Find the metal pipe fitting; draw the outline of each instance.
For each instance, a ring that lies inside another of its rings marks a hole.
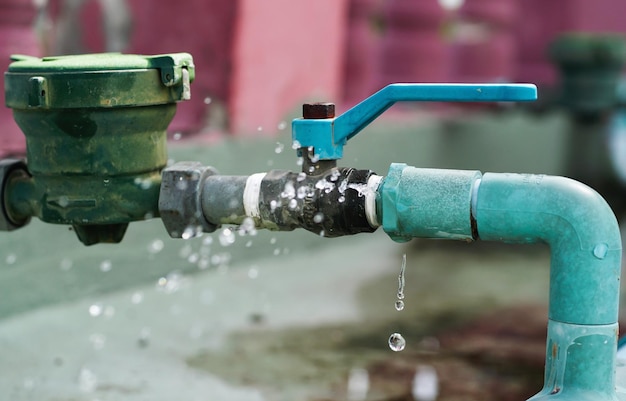
[[[378,225],[375,210],[376,187],[381,179],[369,170],[358,170],[351,168],[333,168],[317,175],[277,170],[245,176],[228,176],[216,174],[196,174],[202,178],[189,185],[180,187],[174,184],[164,184],[177,181],[171,178],[172,172],[187,168],[189,163],[179,163],[165,170],[159,205],[161,216],[171,237],[181,237],[184,227],[197,227],[208,233],[220,224],[242,224],[246,218],[254,220],[255,227],[285,231],[301,228],[326,237],[334,237],[374,231]],[[168,205],[177,200],[181,210],[187,210],[186,215],[206,222],[209,226],[197,224],[197,220],[182,217],[184,213],[173,213]],[[191,203],[182,206],[181,199],[194,199]]]
[[[482,177],[475,171],[447,171],[415,168],[394,164],[379,190],[380,196],[379,212],[384,230],[395,240],[413,237],[478,239],[511,243],[526,243],[543,242],[549,245],[551,252],[548,337],[544,388],[533,400],[546,399],[558,393],[563,399],[615,400],[615,370],[618,327],[617,319],[622,248],[618,224],[612,210],[599,194],[582,183],[567,178],[541,175],[485,173]]]

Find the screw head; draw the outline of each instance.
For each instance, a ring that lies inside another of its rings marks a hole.
[[[335,118],[335,103],[308,103],[303,105],[302,110],[302,114],[304,119],[320,119]]]

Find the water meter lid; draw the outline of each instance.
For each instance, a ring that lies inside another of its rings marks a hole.
[[[150,56],[115,53],[96,54],[45,57],[41,58],[21,55],[14,55],[5,78],[5,94],[7,106],[14,108],[73,108],[137,106],[168,103],[190,98],[189,83],[196,77],[192,57],[189,53],[176,53]]]

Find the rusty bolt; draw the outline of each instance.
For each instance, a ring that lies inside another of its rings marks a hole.
[[[313,103],[311,104],[303,104],[302,113],[304,119],[320,119],[335,118],[335,104],[331,103]]]

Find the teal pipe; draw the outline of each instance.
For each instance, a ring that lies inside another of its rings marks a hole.
[[[544,389],[531,400],[535,401],[558,395],[558,399],[616,400],[615,369],[618,327],[617,323],[621,258],[621,238],[616,218],[608,205],[598,193],[581,183],[567,178],[541,175],[487,173],[483,176],[476,171],[418,169],[401,164],[392,164],[388,174],[377,191],[377,218],[392,239],[400,241],[415,237],[500,241],[510,243],[547,243],[551,251],[549,316]]]

